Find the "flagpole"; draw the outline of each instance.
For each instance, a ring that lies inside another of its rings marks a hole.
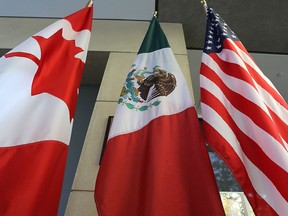
[[[91,7],[93,3],[93,0],[88,0],[87,5],[86,3],[86,7]]]

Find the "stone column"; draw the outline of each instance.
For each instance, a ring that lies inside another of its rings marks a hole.
[[[149,22],[137,21],[108,21],[102,20],[93,22],[93,31],[90,44],[90,50],[97,51],[109,51],[110,53],[97,98],[84,144],[69,199],[65,215],[68,216],[93,216],[98,215],[94,201],[94,190],[96,177],[99,167],[98,163],[100,158],[108,117],[113,116],[124,81],[136,56],[149,25]],[[182,25],[178,24],[160,23],[163,29],[179,64],[186,78],[192,94],[192,87],[188,63],[187,54]]]

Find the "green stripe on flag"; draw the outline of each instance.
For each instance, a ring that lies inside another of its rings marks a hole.
[[[149,28],[147,32],[139,50],[138,54],[144,53],[148,53],[164,48],[170,47],[170,46],[164,33],[156,17],[154,16],[151,21],[150,24]]]

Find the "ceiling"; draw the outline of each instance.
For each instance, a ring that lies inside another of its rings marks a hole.
[[[287,35],[288,31],[287,16],[288,0],[282,0],[273,1],[269,0],[206,0],[211,7],[220,14],[220,15],[233,30],[249,52],[284,54],[288,54],[288,39]],[[94,19],[150,20],[154,9],[158,11],[158,18],[160,22],[181,23],[183,26],[187,49],[202,49],[204,41],[206,24],[206,19],[203,6],[200,2],[201,0],[123,0],[94,0]],[[82,7],[89,0],[70,0],[68,5],[65,0],[40,1],[34,0],[16,0],[12,1],[6,1],[0,9],[0,17],[41,17],[52,18],[63,17],[64,15],[77,10]],[[28,1],[31,3],[27,6]]]
[[[205,0],[226,22],[239,38],[249,52],[271,53],[282,54],[288,54],[288,16],[287,18],[288,1],[284,0],[270,1],[272,0],[243,0],[239,1],[217,0]],[[158,0],[156,3],[156,8],[158,11],[158,18],[160,22],[182,23],[187,47],[189,49],[202,49],[204,41],[206,22],[205,12],[202,5],[199,0]]]

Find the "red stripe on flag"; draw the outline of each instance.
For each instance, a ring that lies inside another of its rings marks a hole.
[[[42,141],[35,143],[12,147],[4,147],[0,148],[1,161],[0,164],[0,177],[1,181],[0,188],[0,216],[12,216],[16,215],[27,216],[37,215],[46,216],[57,215],[58,208],[62,186],[68,146],[56,141]]]
[[[113,138],[108,142],[97,179],[95,198],[99,214],[118,216],[137,216],[141,211],[141,215],[159,215],[172,216],[179,215],[183,216],[200,215],[224,215],[222,205],[220,201],[216,183],[211,181],[214,177],[212,169],[205,145],[202,138],[199,124],[196,113],[195,108],[190,108],[180,113],[156,118],[143,128],[133,133],[118,136]],[[185,128],[183,123],[186,122]]]
[[[263,151],[260,146],[245,134],[241,131],[228,112],[224,106],[213,94],[202,88],[201,87],[201,91],[202,103],[207,104],[215,110],[229,126],[233,132],[236,136],[242,149],[242,150],[252,163],[256,166],[272,181],[275,186],[286,200],[288,202],[288,194],[287,185],[288,173],[272,161]],[[211,139],[206,133],[207,137]],[[257,157],[254,156],[257,155]]]

